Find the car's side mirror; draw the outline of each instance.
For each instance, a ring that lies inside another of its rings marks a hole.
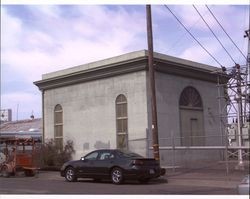
[[[80,160],[84,161],[86,159],[83,157],[81,157]]]

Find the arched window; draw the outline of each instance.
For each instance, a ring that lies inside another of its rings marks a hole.
[[[203,106],[201,97],[198,91],[194,88],[190,86],[185,88],[182,92],[179,100],[180,116],[180,123],[181,135],[182,139],[181,140],[181,144],[185,146],[203,146],[204,144],[205,137],[204,137],[203,114]]]
[[[196,89],[190,86],[188,87],[186,87],[181,94],[180,100],[179,102],[180,106],[184,107],[188,107],[190,108],[194,107],[199,108],[197,107],[202,108],[202,101],[200,95]]]
[[[54,113],[54,138],[56,146],[60,147],[59,148],[59,149],[63,149],[63,111],[62,106],[58,104],[58,105],[55,106]]]
[[[117,140],[117,148],[122,149],[128,149],[128,123],[127,104],[127,100],[125,96],[121,94],[116,99],[116,122]]]

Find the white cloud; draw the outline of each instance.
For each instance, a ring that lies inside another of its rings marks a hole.
[[[191,46],[185,49],[180,56],[181,58],[197,62],[204,63],[212,63],[210,64],[219,67],[217,63],[209,56],[208,56],[207,52],[202,49],[203,48],[198,45],[191,45]],[[213,54],[216,54],[216,47],[209,46],[211,47],[209,52]]]
[[[8,67],[11,74],[1,74],[10,77],[7,82],[1,82],[1,86],[6,90],[10,81],[14,82],[20,79],[33,86],[32,82],[41,79],[42,74],[58,70],[117,55],[130,51],[140,49],[144,47],[145,38],[140,36],[145,34],[145,20],[144,13],[138,13],[135,11],[131,13],[122,8],[111,9],[101,6],[76,6],[75,11],[78,16],[76,18],[69,16],[63,18],[64,8],[53,6],[28,6],[26,12],[29,12],[29,17],[33,19],[28,21],[27,25],[27,19],[19,18],[7,12],[9,11],[3,6],[1,11],[1,67]],[[1,107],[10,107],[14,109],[17,103],[23,103],[22,109],[30,113],[31,104],[34,104],[34,109],[40,110],[41,105],[34,101],[33,95],[25,92],[9,93],[1,95],[2,103]],[[36,93],[39,95],[38,88]]]
[[[169,26],[166,30],[166,32],[156,39],[158,49],[163,52],[179,57],[184,57],[198,62],[210,64],[212,63],[218,67],[218,63],[214,62],[212,57],[205,52],[199,45],[184,29],[171,14],[169,16],[169,11],[165,9],[166,14],[164,15],[163,5],[156,10],[156,15],[159,19],[161,17],[169,19]],[[172,6],[171,4],[170,8],[186,27],[203,46],[224,65],[232,66],[233,62],[229,57],[211,32],[192,6],[193,5],[186,6],[180,5]],[[227,5],[219,6],[213,6],[209,5],[210,10],[212,11],[218,20],[240,49],[245,55],[247,51],[246,39],[243,38],[244,30],[248,29],[248,19],[249,13],[247,6],[243,7]],[[244,58],[231,42],[204,5],[196,5],[199,11],[202,15],[213,31],[238,64],[243,64],[246,62]],[[171,32],[176,31],[176,36],[171,36]],[[195,56],[197,52],[199,56]],[[176,22],[171,24],[170,22]],[[159,29],[162,27],[156,27]]]
[[[202,30],[209,31],[206,25],[203,21],[198,13],[199,12],[201,15],[213,30],[217,30],[220,29],[216,21],[210,13],[208,9],[207,9],[205,5],[194,5],[196,8],[199,11],[197,12],[193,6],[193,5],[189,5],[190,6],[184,5],[186,6],[174,6],[174,9],[176,13],[180,18],[183,23],[188,27],[193,27],[194,29],[198,29]],[[235,7],[228,5],[218,6],[218,5],[214,7],[215,6],[208,5],[209,8],[216,17],[223,25],[225,29],[230,29],[236,24],[231,22],[238,16],[234,16],[236,12]]]
[[[14,48],[19,45],[20,40],[19,40],[22,29],[22,25],[21,21],[17,18],[14,18],[8,15],[3,7],[1,7],[1,51],[6,49],[10,49]]]
[[[48,6],[30,6],[25,6],[26,10],[20,15],[15,15],[9,12],[6,6],[1,6],[1,67],[7,67],[11,73],[0,74],[10,77],[7,82],[1,82],[1,86],[8,88],[8,82],[13,81],[11,85],[18,79],[22,79],[32,87],[34,81],[41,79],[42,74],[118,55],[128,52],[147,48],[145,9],[127,9],[121,6],[95,6],[89,5],[68,7]],[[153,6],[153,16],[158,24],[154,24],[155,31],[159,31],[161,37],[154,38],[155,44],[154,49],[160,49],[160,52],[165,52],[170,45],[175,45],[171,55],[204,63],[210,63],[211,59],[198,44],[194,46],[194,42],[190,37],[180,26],[170,13],[162,6]],[[244,13],[238,12],[234,6],[210,6],[227,31],[235,38],[241,38],[236,41],[243,41],[243,32],[239,31],[243,25],[238,22],[242,20]],[[198,37],[201,32],[205,34],[206,27],[196,13],[192,6],[180,6],[171,6],[181,19],[188,27],[192,27],[192,30]],[[15,94],[5,94],[1,95],[3,107],[15,107],[17,103],[14,99],[22,100],[22,107],[30,107],[29,103],[34,105],[34,110],[40,110],[41,105],[33,101],[39,102],[40,98],[24,91],[24,93],[18,92]],[[221,50],[214,42],[210,35],[210,40],[203,39],[204,45],[207,48],[216,56],[221,56]],[[213,20],[208,22],[215,30],[219,29]],[[210,14],[205,12],[203,6],[197,6],[207,17]],[[180,38],[181,42],[176,45],[172,42],[177,39],[177,34]],[[162,31],[162,24],[165,20],[166,32]],[[27,18],[23,17],[28,13],[30,14]],[[244,23],[247,28],[247,19]],[[38,89],[36,94],[40,97]],[[31,110],[27,110],[28,116]],[[204,39],[207,35],[202,35]],[[27,87],[23,90],[29,90]],[[22,12],[21,8],[18,12]],[[179,32],[183,30],[183,34]]]
[[[51,32],[44,32],[34,29],[33,31],[30,26],[28,32],[17,18],[10,16],[3,8],[3,19],[8,19],[8,24],[18,24],[16,25],[3,27],[3,40],[6,41],[2,49],[2,63],[6,64],[19,74],[24,76],[28,74],[33,74],[27,77],[30,82],[41,78],[41,74],[68,67],[120,54],[127,50],[128,46],[135,43],[141,43],[138,39],[137,35],[145,31],[145,24],[141,14],[135,13],[130,14],[120,7],[118,11],[110,11],[104,7],[98,6],[89,6],[79,7],[82,15],[75,20],[64,19],[59,17],[60,12],[54,6],[50,7],[39,6],[34,8],[29,6],[29,10],[42,16],[38,20],[44,19],[45,21],[55,20],[59,20],[52,23],[56,26],[46,27],[51,29]],[[9,45],[13,37],[16,41],[13,46]],[[58,24],[62,28],[60,31],[56,28]],[[20,34],[14,34],[17,29]],[[73,27],[69,31],[68,27]],[[6,33],[11,32],[11,34]]]

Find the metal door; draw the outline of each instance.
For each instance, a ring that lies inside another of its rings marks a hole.
[[[199,110],[181,109],[180,112],[180,124],[182,141],[182,145],[185,146],[200,146],[204,145],[204,138],[203,119],[203,111]]]

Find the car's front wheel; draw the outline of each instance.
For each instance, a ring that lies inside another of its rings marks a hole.
[[[65,175],[65,179],[69,182],[73,182],[77,180],[77,177],[76,177],[74,168],[70,167],[66,169]]]
[[[123,173],[122,169],[121,169],[117,167],[113,169],[112,168],[111,175],[111,179],[114,184],[121,184],[123,181]]]

